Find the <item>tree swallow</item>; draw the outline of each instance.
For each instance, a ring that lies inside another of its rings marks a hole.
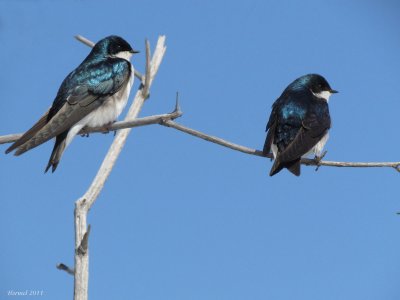
[[[268,131],[263,150],[263,154],[269,154],[271,149],[275,160],[270,172],[270,176],[275,175],[285,167],[296,176],[300,176],[300,163],[301,157],[313,152],[316,158],[321,158],[321,154],[324,146],[328,139],[331,122],[328,105],[329,97],[338,91],[332,89],[326,79],[320,75],[316,74],[309,74],[301,77],[292,82],[283,92],[281,96],[276,100],[272,107],[272,112],[268,121],[266,131]]]
[[[84,127],[95,127],[108,125],[115,121],[126,105],[134,79],[134,70],[129,60],[134,53],[138,53],[123,38],[116,36],[110,36],[101,40],[95,45],[90,53],[80,65],[65,78],[60,87],[51,108],[41,117],[39,121],[5,151],[8,153],[16,149],[15,155],[17,156],[55,137],[55,144],[45,172],[51,167],[54,173],[65,149],[80,130]]]

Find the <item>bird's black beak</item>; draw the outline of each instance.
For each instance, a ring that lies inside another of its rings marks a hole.
[[[133,49],[129,51],[131,52],[129,53],[136,54],[141,52]]]
[[[338,91],[336,90],[331,89],[330,92],[331,93],[338,93]]]

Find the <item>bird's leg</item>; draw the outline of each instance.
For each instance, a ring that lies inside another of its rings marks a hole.
[[[314,158],[315,163],[316,161],[316,166],[317,166],[315,170],[315,171],[319,171],[318,170],[321,165],[320,164],[322,160],[325,156],[327,153],[326,149],[322,154],[323,155],[317,156],[317,154]]]

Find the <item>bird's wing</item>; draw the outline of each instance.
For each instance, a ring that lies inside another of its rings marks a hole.
[[[302,156],[312,149],[320,140],[326,133],[330,126],[330,120],[328,119],[324,120],[318,119],[314,113],[309,115],[303,120],[302,125],[297,134],[291,143],[287,146],[285,150],[279,154],[279,160],[281,163],[294,161]]]
[[[67,130],[101,105],[107,98],[121,89],[129,80],[131,73],[130,63],[122,59],[109,59],[95,64],[91,67],[84,70],[80,73],[75,71],[74,76],[82,76],[79,84],[67,89],[67,93],[63,92],[58,94],[53,106],[49,111],[47,123],[43,126],[29,139],[25,138],[26,142],[15,147],[12,145],[7,151],[12,151],[12,149],[18,148],[15,155],[19,155],[49,140]],[[62,85],[59,90],[66,89]]]
[[[263,149],[263,153],[264,155],[268,155],[270,153],[274,135],[275,135],[276,126],[277,122],[275,120],[269,128],[268,126],[268,132],[265,141]]]
[[[263,150],[263,154],[266,155],[270,153],[271,149],[271,147],[275,133],[277,122],[277,108],[279,99],[273,104],[272,109],[272,111],[268,122],[266,127],[267,135],[264,145]]]

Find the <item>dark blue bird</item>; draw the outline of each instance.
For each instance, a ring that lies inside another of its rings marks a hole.
[[[126,105],[134,79],[134,70],[129,60],[134,53],[138,53],[123,38],[116,36],[110,36],[101,40],[95,45],[90,53],[80,65],[65,78],[60,87],[51,108],[41,117],[39,121],[18,140],[7,149],[6,154],[16,149],[15,155],[17,156],[55,137],[55,144],[45,172],[51,167],[53,172],[55,171],[65,148],[69,145],[76,134],[84,127],[95,127],[108,125],[115,121]]]
[[[316,74],[309,74],[301,77],[292,82],[283,92],[281,96],[276,100],[272,107],[272,112],[268,121],[266,130],[268,131],[263,150],[264,155],[269,154],[271,150],[275,160],[270,172],[270,177],[286,168],[296,176],[300,176],[300,161],[302,156],[312,153],[318,158],[320,157],[325,144],[328,140],[331,123],[328,104],[329,98],[332,93],[337,93],[337,91],[332,89],[326,79],[320,75]]]

